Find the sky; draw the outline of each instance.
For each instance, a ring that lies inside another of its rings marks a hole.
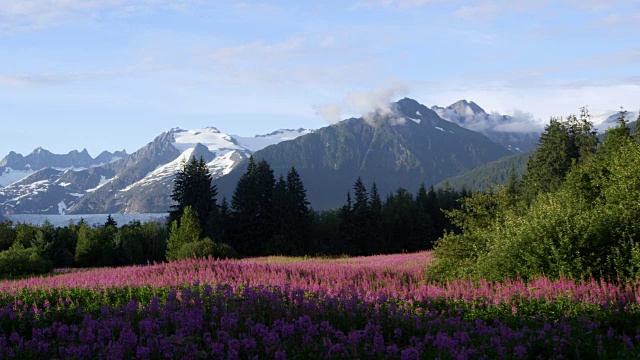
[[[135,151],[163,132],[175,127],[193,129],[214,126],[224,132],[244,136],[265,133],[281,128],[320,128],[338,120],[366,113],[376,107],[408,96],[426,105],[446,106],[460,99],[473,100],[486,110],[509,114],[527,114],[539,125],[553,116],[568,116],[586,105],[595,117],[624,107],[632,112],[640,109],[640,0],[619,1],[615,0],[498,0],[488,1],[420,0],[229,1],[201,0],[0,0],[0,158],[12,150],[26,155],[39,146],[59,154],[86,148],[94,157],[104,150]]]

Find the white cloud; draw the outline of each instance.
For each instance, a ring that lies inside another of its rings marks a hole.
[[[316,107],[316,113],[325,118],[328,122],[333,124],[348,116],[362,116],[370,125],[374,125],[376,120],[382,117],[390,117],[391,124],[395,125],[404,123],[404,119],[396,114],[395,110],[392,106],[392,101],[408,92],[408,87],[404,84],[397,83],[389,86],[368,91],[352,92],[348,93],[339,104],[329,104]]]
[[[88,70],[65,71],[31,74],[0,74],[0,87],[39,87],[59,85],[83,81],[100,81],[123,77],[128,77],[150,72],[161,70],[167,68],[167,65],[158,64],[151,58],[146,58],[134,65],[102,70]]]
[[[474,2],[470,5],[463,6],[454,11],[454,16],[468,20],[480,20],[485,21],[488,19],[496,17],[500,15],[506,15],[514,13],[520,13],[527,12],[543,8],[548,4],[548,0],[531,1],[529,0],[497,0],[493,1],[488,1]]]
[[[356,7],[365,8],[373,8],[380,7],[387,8],[410,9],[427,5],[442,3],[446,2],[446,0],[360,0],[356,5]]]
[[[5,30],[44,28],[72,21],[82,21],[100,16],[106,12],[110,14],[122,16],[129,16],[148,12],[154,9],[167,9],[175,11],[184,11],[187,7],[187,3],[183,1],[157,0],[16,0],[0,1],[0,29]]]
[[[194,52],[193,61],[196,65],[209,69],[212,77],[229,85],[237,86],[284,87],[306,87],[320,85],[333,88],[369,83],[372,72],[385,75],[385,71],[378,66],[375,58],[365,51],[355,51],[354,48],[344,43],[335,36],[321,34],[292,37],[280,42],[255,42],[212,49],[201,49]]]

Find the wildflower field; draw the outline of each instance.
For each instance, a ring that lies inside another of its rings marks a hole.
[[[0,286],[0,358],[145,359],[185,358],[242,359],[406,359],[581,358],[637,358],[640,354],[640,281],[615,284],[597,280],[582,281],[537,279],[526,282],[515,280],[500,283],[464,281],[435,284],[424,275],[430,260],[430,252],[345,259],[263,258],[224,261],[205,259],[133,267],[100,269],[78,272],[66,271],[54,276],[2,282]]]

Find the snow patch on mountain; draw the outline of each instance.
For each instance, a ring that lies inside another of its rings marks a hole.
[[[226,134],[222,133],[217,129],[213,127],[209,127],[199,130],[190,130],[174,129],[174,147],[183,152],[194,147],[199,143],[208,147],[210,151],[231,150],[242,150],[243,148],[236,144],[233,138]]]
[[[115,177],[108,179],[104,176],[101,176],[99,184],[94,188],[86,190],[86,192],[94,192],[96,191],[107,184],[116,179],[116,177]]]
[[[281,129],[265,135],[258,135],[251,137],[244,137],[236,135],[232,135],[232,136],[240,146],[253,152],[260,150],[268,146],[276,144],[285,141],[293,140],[300,136],[313,133],[313,130],[304,129],[300,128],[301,129]]]
[[[64,201],[62,201],[58,203],[58,213],[61,215],[65,215],[68,209]]]
[[[169,177],[172,177],[181,167],[184,163],[190,160],[194,152],[195,148],[187,148],[180,156],[171,162],[164,165],[160,166],[140,180],[118,191],[121,192],[125,192],[129,191],[134,188],[151,184],[158,181],[161,181]]]
[[[207,164],[214,178],[218,178],[225,175],[229,174],[235,167],[244,157],[243,155],[236,151],[231,151],[217,157],[212,161]]]

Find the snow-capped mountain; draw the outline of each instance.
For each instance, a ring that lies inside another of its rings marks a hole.
[[[82,170],[107,164],[121,159],[127,155],[125,151],[117,151],[113,153],[106,151],[103,152],[95,158],[91,157],[86,149],[79,152],[75,150],[63,155],[54,154],[40,147],[26,156],[12,152],[0,161],[0,186],[4,187],[19,181],[41,169],[50,168],[56,169],[60,171],[73,170]]]
[[[203,157],[215,179],[227,174],[256,150],[312,132],[308,130],[279,130],[269,134],[250,137],[230,136],[213,127],[197,130],[186,130],[175,128],[165,132],[141,149],[130,155],[123,152],[114,153],[109,160],[104,152],[91,163],[74,163],[66,167],[60,161],[48,166],[46,161],[28,162],[21,166],[17,166],[22,156],[11,152],[2,162],[14,167],[5,166],[9,171],[4,172],[5,179],[1,184],[6,186],[0,189],[0,213],[66,214],[161,212],[166,212],[171,205],[170,194],[175,174],[186,160]],[[50,154],[55,159],[60,155]],[[48,152],[41,150],[33,154]]]
[[[512,152],[516,153],[529,151],[534,148],[542,130],[541,125],[534,121],[529,114],[520,113],[516,113],[512,116],[508,115],[503,115],[493,112],[489,114],[481,107],[473,101],[460,100],[444,108],[443,107],[433,106],[431,109],[444,119],[459,125],[468,129],[482,133],[493,141],[503,146]]]

